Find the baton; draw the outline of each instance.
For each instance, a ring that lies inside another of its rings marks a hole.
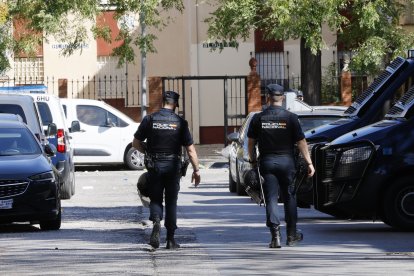
[[[259,182],[261,191],[262,199],[263,199],[263,203],[264,207],[266,207],[266,203],[264,193],[262,179],[259,168],[259,166],[257,166],[257,169],[256,167],[258,174],[259,178]],[[261,204],[260,205],[261,207]]]

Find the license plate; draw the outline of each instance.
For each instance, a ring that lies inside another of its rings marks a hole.
[[[13,201],[13,199],[10,199],[6,200],[0,200],[0,209],[12,209]]]

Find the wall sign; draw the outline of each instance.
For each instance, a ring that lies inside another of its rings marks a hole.
[[[229,47],[232,48],[237,48],[239,47],[239,43],[236,41],[228,41],[230,42],[224,41],[220,42],[216,41],[217,42],[206,42],[202,44],[203,48],[222,49]]]

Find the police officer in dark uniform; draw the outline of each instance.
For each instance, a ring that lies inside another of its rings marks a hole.
[[[259,162],[259,171],[264,180],[263,187],[266,206],[266,224],[270,229],[272,238],[269,247],[272,248],[281,248],[281,243],[280,224],[278,207],[279,190],[284,203],[287,239],[286,245],[293,246],[303,239],[303,234],[296,230],[297,218],[297,205],[293,182],[293,178],[295,174],[294,147],[296,143],[300,152],[308,164],[308,177],[312,176],[315,171],[310,158],[307,145],[304,134],[299,123],[297,115],[288,111],[282,107],[284,98],[283,87],[276,84],[271,84],[266,87],[266,93],[269,103],[268,107],[253,117],[247,135],[249,139],[248,143],[250,162],[254,163]],[[255,147],[258,142],[259,157],[257,161]]]
[[[166,249],[175,249],[180,247],[174,238],[174,234],[177,227],[177,203],[178,193],[180,188],[179,184],[181,176],[181,159],[182,145],[186,148],[193,170],[191,182],[195,181],[195,187],[200,183],[200,177],[198,157],[194,146],[192,137],[189,130],[187,121],[175,114],[174,111],[178,106],[179,94],[173,91],[166,91],[163,95],[163,108],[159,111],[144,117],[137,131],[134,135],[133,147],[146,154],[149,177],[150,219],[153,223],[153,228],[150,240],[150,245],[154,248],[158,248],[160,243],[160,233],[161,227],[160,222],[163,218],[163,199],[165,191],[165,221],[164,225],[167,230],[167,234]],[[146,146],[142,142],[146,140]]]

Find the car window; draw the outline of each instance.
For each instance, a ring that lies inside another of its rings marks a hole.
[[[241,127],[239,131],[239,136],[242,141],[246,138],[249,126],[252,119],[255,114],[251,114],[251,116],[246,117],[246,118]]]
[[[299,120],[302,127],[303,132],[320,126],[326,124],[336,121],[341,118],[335,117],[299,117]]]
[[[19,129],[13,128],[12,129],[0,128],[0,155],[22,155],[41,154],[41,150],[38,144],[33,136],[28,129],[23,128]]]
[[[0,113],[8,113],[20,115],[23,120],[23,122],[27,124],[27,120],[24,112],[21,106],[20,105],[10,104],[0,104]]]
[[[106,126],[107,122],[107,117],[114,127],[124,127],[129,125],[115,115],[103,108],[97,106],[87,105],[77,105],[76,107],[77,117],[80,122],[90,125],[95,126]]]
[[[43,102],[37,102],[38,107],[43,125],[46,126],[53,122],[53,118],[49,107],[47,103]]]

